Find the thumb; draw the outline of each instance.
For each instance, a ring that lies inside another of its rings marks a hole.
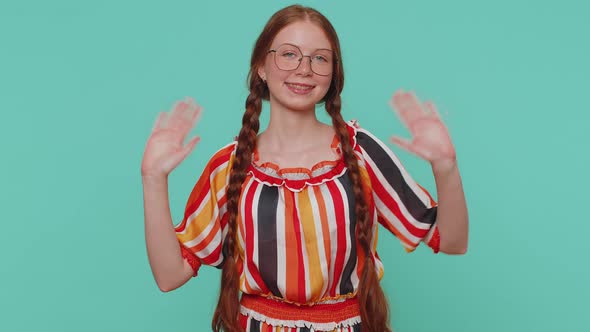
[[[428,152],[427,151],[423,151],[419,146],[415,146],[411,141],[395,136],[391,136],[391,142],[395,143],[395,144],[409,152],[423,159],[428,160],[429,160]]]
[[[200,138],[201,137],[197,136],[193,138],[182,148],[182,149],[180,153],[182,155],[182,159],[180,160],[183,160],[192,152],[196,145],[200,140]]]
[[[410,141],[397,136],[392,136],[391,138],[391,142],[408,151],[408,152],[415,153],[413,149]]]
[[[172,168],[176,168],[193,150],[196,145],[200,139],[201,138],[197,136],[192,139],[179,151],[173,156],[172,156],[170,160],[170,164],[173,165]]]

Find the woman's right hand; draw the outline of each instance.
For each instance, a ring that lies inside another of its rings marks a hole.
[[[142,177],[165,177],[187,157],[194,148],[200,137],[196,136],[183,146],[183,143],[186,137],[198,120],[201,114],[202,108],[188,97],[183,100],[176,103],[170,112],[161,112],[158,116],[146,145],[141,166],[141,171]]]

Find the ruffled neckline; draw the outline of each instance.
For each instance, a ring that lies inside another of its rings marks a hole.
[[[334,160],[323,160],[313,165],[311,169],[303,167],[289,167],[281,168],[278,164],[271,162],[260,162],[257,148],[255,146],[252,156],[252,161],[249,167],[249,172],[255,180],[266,185],[279,187],[284,186],[293,191],[298,192],[309,186],[319,185],[332,180],[341,176],[346,172],[346,167],[342,152],[340,141],[337,134],[334,134],[331,145],[331,148],[337,153],[338,158]],[[346,125],[349,132],[350,142],[354,150],[356,146],[356,130],[355,126],[356,122],[352,121]]]

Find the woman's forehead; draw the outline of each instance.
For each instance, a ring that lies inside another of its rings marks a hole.
[[[283,44],[291,44],[299,47],[304,52],[314,51],[318,49],[332,49],[331,44],[322,28],[315,24],[308,21],[298,21],[288,25],[278,33],[272,43],[271,47],[275,48]]]

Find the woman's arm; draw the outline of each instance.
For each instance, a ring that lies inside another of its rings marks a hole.
[[[190,265],[183,259],[177,237],[173,226],[169,204],[168,189],[168,181],[166,177],[142,177],[144,200],[144,209],[145,237],[149,262],[153,275],[158,286],[161,291],[166,292],[173,290],[183,285],[192,277],[194,272]]]
[[[438,202],[436,223],[438,227],[440,235],[440,251],[449,254],[465,254],[468,246],[468,215],[465,197],[456,159],[431,163],[437,189],[437,198]]]
[[[172,290],[184,284],[194,272],[190,265],[184,260],[171,218],[168,193],[168,174],[191,153],[200,137],[193,138],[186,145],[182,144],[189,132],[196,122],[201,112],[201,107],[190,98],[175,103],[172,111],[159,113],[145,148],[141,166],[144,202],[145,237],[149,262],[158,287],[164,292]]]
[[[432,102],[421,103],[414,93],[398,90],[392,98],[391,104],[398,115],[413,136],[411,141],[394,136],[391,140],[401,147],[425,160],[429,161],[432,167],[437,189],[438,202],[436,222],[440,237],[440,251],[449,254],[463,254],[467,251],[468,237],[468,216],[464,193],[458,169],[455,148],[451,141],[448,131],[441,118],[435,106]]]

